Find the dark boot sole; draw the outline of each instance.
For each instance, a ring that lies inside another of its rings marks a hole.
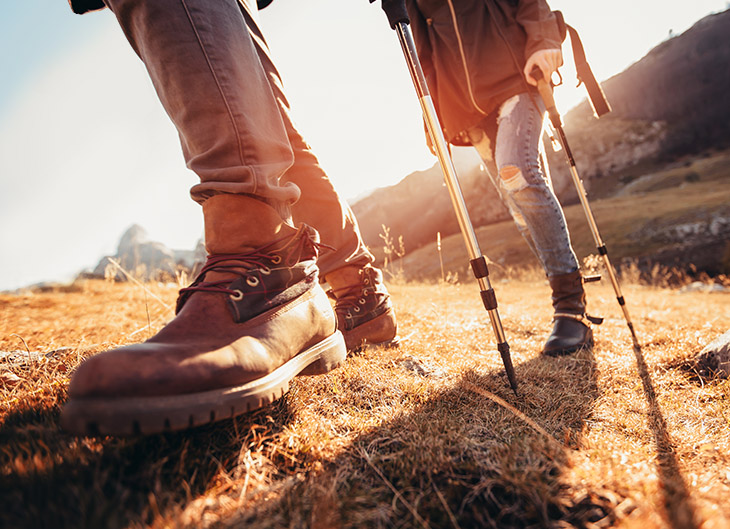
[[[396,347],[398,345],[397,330],[397,325],[394,310],[391,308],[384,313],[348,331],[342,330],[348,351],[356,351],[361,349],[367,345],[375,345]]]
[[[115,399],[109,398],[72,399],[65,405],[61,417],[61,426],[67,431],[76,435],[110,435],[119,436],[142,435],[182,430],[207,424],[234,417],[261,408],[280,398],[288,391],[291,380],[300,375],[315,375],[327,373],[343,363],[347,355],[344,338],[337,330],[333,335],[304,351],[264,377],[242,385],[189,394]]]

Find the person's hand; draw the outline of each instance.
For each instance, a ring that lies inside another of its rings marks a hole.
[[[531,74],[534,67],[539,67],[542,72],[545,79],[549,80],[554,72],[563,64],[563,59],[561,50],[558,48],[554,49],[544,49],[534,52],[528,59],[523,71],[526,80],[530,84],[536,87],[537,83]]]

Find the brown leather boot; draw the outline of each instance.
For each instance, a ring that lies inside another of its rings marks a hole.
[[[593,335],[590,323],[600,324],[603,320],[586,315],[586,298],[580,270],[572,273],[559,275],[548,278],[553,292],[552,301],[555,312],[553,318],[553,329],[544,346],[542,353],[547,355],[554,356],[566,355],[577,351],[585,347],[589,348],[593,347]]]
[[[397,326],[395,314],[388,292],[383,282],[382,272],[368,264],[363,267],[347,266],[329,273],[325,278],[332,289],[330,293],[335,300],[335,311],[337,315],[338,328],[344,335],[347,349],[351,351],[357,350],[368,344],[397,346]]]
[[[63,410],[62,426],[72,433],[125,435],[183,429],[235,416],[267,404],[283,395],[294,377],[301,374],[318,374],[330,371],[346,359],[346,348],[328,299],[318,282],[316,231],[303,225],[298,230],[284,224],[273,208],[253,198],[237,195],[216,195],[207,200],[203,207],[209,256],[206,265],[192,285],[180,291],[175,318],[157,334],[146,342],[101,353],[86,360],[74,374],[69,387],[70,399]]]

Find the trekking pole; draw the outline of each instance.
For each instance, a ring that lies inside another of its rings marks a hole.
[[[420,63],[409,27],[410,22],[405,6],[404,0],[382,0],[382,7],[388,17],[391,28],[396,31],[420,102],[426,126],[437,155],[465,243],[470,260],[470,265],[479,285],[482,301],[487,311],[498,343],[497,347],[502,359],[511,388],[517,395],[517,384],[509,348],[498,312],[496,295],[490,283],[487,262],[479,247],[475,232],[469,217],[454,165],[450,155]]]
[[[561,116],[557,109],[550,84],[544,77],[540,67],[535,67],[530,74],[537,82],[538,91],[546,107],[552,126],[557,132],[569,166],[570,172],[599,254],[602,258],[608,275],[631,334],[635,351],[640,352],[641,348],[626,306],[617,277],[609,259],[607,248],[601,237],[594,217],[587,198],[587,194],[578,173],[575,161],[563,128]]]

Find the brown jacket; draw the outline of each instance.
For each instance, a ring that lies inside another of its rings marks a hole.
[[[544,0],[406,0],[415,42],[428,84],[447,139],[455,143],[460,133],[475,125],[509,98],[528,89],[522,73],[527,57],[541,49],[560,48],[562,39],[557,19]]]

